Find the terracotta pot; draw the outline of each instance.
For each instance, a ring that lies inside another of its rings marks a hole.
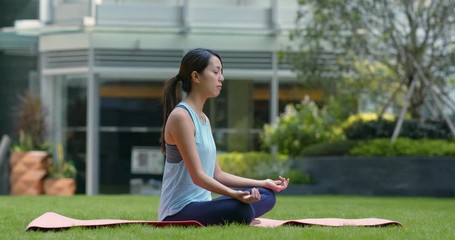
[[[47,170],[49,162],[49,154],[44,151],[32,151],[24,153],[12,153],[10,159],[10,163],[11,173],[10,177],[11,195],[38,195],[44,193],[43,186],[43,177],[47,174]]]
[[[63,196],[69,196],[74,195],[74,194],[76,190],[76,183],[75,179],[71,178],[46,178],[44,181],[44,190],[46,195]]]

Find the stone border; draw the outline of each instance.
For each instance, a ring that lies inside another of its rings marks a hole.
[[[294,167],[300,171],[309,175],[313,183],[305,185],[290,185],[289,189],[283,192],[287,194],[330,194],[353,195],[379,195],[404,196],[455,197],[455,156],[453,157],[311,157],[294,160]]]

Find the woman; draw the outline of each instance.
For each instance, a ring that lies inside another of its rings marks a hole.
[[[165,82],[164,91],[164,121],[161,138],[162,150],[166,156],[159,210],[159,221],[170,221],[196,220],[205,225],[217,225],[229,223],[240,223],[249,224],[253,219],[262,215],[271,210],[275,204],[275,198],[274,191],[286,190],[289,180],[281,177],[277,180],[257,180],[240,177],[222,171],[216,159],[216,146],[212,135],[209,118],[202,111],[207,98],[217,97],[221,90],[224,79],[222,61],[219,55],[207,49],[195,49],[188,52],[182,59],[179,72],[176,76]],[[186,94],[182,101],[178,103],[177,91],[179,83]],[[212,200],[211,193],[216,193],[223,196]]]

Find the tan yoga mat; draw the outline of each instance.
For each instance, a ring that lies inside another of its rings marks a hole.
[[[284,225],[301,226],[326,226],[330,227],[353,226],[378,227],[379,226],[401,226],[400,222],[385,219],[373,218],[350,219],[332,218],[319,218],[292,220],[279,220],[263,218],[256,218],[249,226],[266,227],[276,227]]]
[[[203,227],[203,225],[196,221],[157,221],[135,220],[105,219],[82,220],[71,218],[52,212],[47,212],[35,219],[27,226],[26,230],[50,230],[67,229],[73,227],[98,227],[131,224],[137,224],[150,225],[158,227],[175,226],[182,226]],[[391,225],[398,226],[402,226],[399,222],[383,219],[375,218],[353,219],[327,218],[310,219],[290,220],[278,220],[262,218],[257,218],[249,225],[257,227],[276,227],[284,225],[313,226],[370,226],[387,226]]]

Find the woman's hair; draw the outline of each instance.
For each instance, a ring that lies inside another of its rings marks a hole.
[[[164,153],[166,148],[164,138],[164,132],[166,123],[169,116],[171,112],[175,107],[181,100],[180,91],[177,87],[180,81],[182,90],[188,94],[191,92],[192,85],[191,84],[191,75],[193,71],[197,71],[200,75],[207,66],[208,66],[210,58],[214,56],[218,58],[222,64],[221,58],[218,54],[208,49],[198,48],[190,51],[185,54],[181,61],[179,72],[178,74],[170,79],[165,81],[163,91],[163,124],[160,142],[162,152]]]

